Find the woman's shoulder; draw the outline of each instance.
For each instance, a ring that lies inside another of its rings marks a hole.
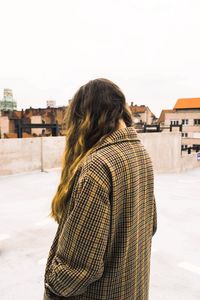
[[[108,172],[109,167],[109,163],[106,158],[99,152],[101,151],[95,151],[97,152],[93,152],[87,156],[82,165],[82,172],[90,173],[91,172],[102,172],[107,170]]]
[[[103,157],[99,151],[97,151],[88,155],[84,161],[81,166],[80,179],[82,178],[89,177],[99,182],[104,185],[109,185],[112,177],[110,169],[109,164],[105,157]]]

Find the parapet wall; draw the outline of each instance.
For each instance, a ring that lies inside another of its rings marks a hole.
[[[181,137],[180,133],[176,132],[164,132],[158,133],[160,132],[156,132],[154,133],[143,133],[139,134],[139,136],[143,144],[149,153],[153,163],[154,169],[157,172],[162,172],[160,173],[169,172],[177,172],[180,170],[181,148]]]
[[[41,137],[18,139],[17,138],[11,139],[0,139],[0,175],[6,175],[24,172],[28,172],[36,170],[40,170],[44,171],[48,169],[61,167],[61,162],[65,145],[65,139],[64,135],[59,137]],[[156,133],[142,133],[138,135],[145,147],[149,153],[153,163],[155,173],[179,172],[195,168],[200,167],[200,161],[197,161],[197,153],[181,155],[181,134],[178,132],[164,132],[160,133],[154,132]]]

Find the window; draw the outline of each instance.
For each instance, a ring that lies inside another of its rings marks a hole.
[[[194,119],[194,125],[200,125],[200,119]]]
[[[186,133],[182,132],[182,137],[188,137],[188,133]]]
[[[171,120],[170,123],[172,125],[179,125],[179,121],[175,120]]]
[[[188,147],[188,145],[184,145],[183,143],[182,148],[183,149],[187,149]]]
[[[188,119],[182,119],[182,125],[188,125]]]

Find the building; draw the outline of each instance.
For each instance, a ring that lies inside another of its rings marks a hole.
[[[68,106],[56,107],[50,107],[56,103],[50,103],[47,108],[31,108],[19,111],[15,110],[11,111],[2,111],[2,115],[0,117],[0,138],[6,138],[17,137],[17,127],[20,121],[24,124],[59,124],[59,135],[65,135],[65,120],[64,120],[66,112]],[[155,115],[151,112],[149,108],[144,105],[137,106],[132,103],[130,107],[133,116],[133,120],[135,124],[136,129],[142,129],[144,124],[149,124],[147,125],[155,124],[156,119]],[[42,136],[52,136],[51,128],[25,128],[23,133],[23,137]]]
[[[180,126],[172,129],[177,130],[182,129],[181,136],[182,134],[182,149],[190,147],[196,148],[194,147],[200,146],[200,98],[182,98],[178,99],[173,109],[174,110],[163,110],[158,120],[161,124],[167,126],[165,127],[170,127],[170,125]]]
[[[166,116],[167,113],[171,113],[176,112],[172,109],[165,109],[163,110],[162,110],[160,115],[157,121],[157,125],[158,124],[162,126],[166,125],[165,124],[165,120]]]
[[[52,108],[50,107],[42,109],[43,108],[31,108],[19,111],[16,110],[12,111],[2,111],[2,115],[0,117],[0,138],[8,138],[13,137],[17,138],[17,127],[19,122],[22,122],[24,124],[53,124],[57,123],[60,129],[59,134],[64,135],[65,134],[64,119],[67,107],[62,105],[62,107]],[[25,128],[24,131],[23,137],[52,136],[51,128]]]
[[[17,104],[15,100],[13,98],[13,94],[11,89],[5,88],[7,89],[4,89],[3,99],[0,102],[0,116],[2,111],[12,111],[17,109]]]
[[[132,113],[133,117],[133,121],[137,128],[138,127],[145,125],[143,124],[150,125],[155,124],[155,123],[157,119],[153,113],[151,111],[148,106],[143,105],[137,106],[139,105],[133,105],[133,102],[131,102],[131,104],[129,107]]]

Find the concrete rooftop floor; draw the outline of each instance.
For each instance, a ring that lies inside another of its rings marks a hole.
[[[0,282],[1,300],[42,300],[43,294],[43,278],[46,259],[58,225],[47,217],[52,199],[59,181],[60,173],[59,168],[45,172],[34,172],[0,177]],[[157,204],[158,222],[157,232],[153,238],[151,266],[150,293],[150,300],[200,300],[200,168],[183,173],[175,174],[155,174],[155,192]]]

